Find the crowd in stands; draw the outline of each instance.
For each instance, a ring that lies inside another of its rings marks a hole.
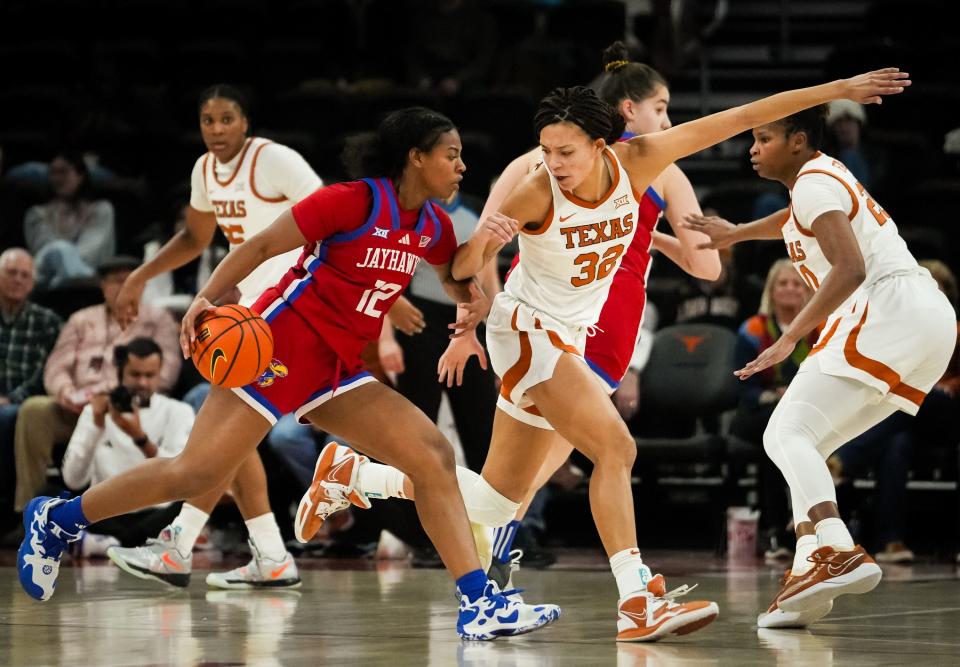
[[[594,2],[593,9],[613,18],[584,39],[571,3],[425,0],[280,3],[301,18],[288,40],[249,45],[199,37],[175,44],[169,56],[157,42],[95,42],[80,51],[91,78],[77,78],[78,64],[61,60],[58,68],[39,57],[1,86],[0,148],[0,530],[13,545],[23,503],[44,490],[77,491],[150,457],[177,455],[207,390],[178,348],[179,315],[226,250],[221,237],[197,261],[149,283],[136,322],[122,331],[111,310],[124,279],[182,225],[190,188],[181,179],[201,146],[188,100],[211,80],[197,62],[217,60],[216,78],[237,78],[256,99],[255,131],[298,149],[328,184],[345,178],[338,156],[346,136],[369,128],[381,112],[419,103],[444,110],[460,125],[468,169],[462,195],[442,204],[453,219],[459,241],[470,236],[492,177],[534,142],[529,121],[536,98],[554,86],[589,82],[595,75],[599,47],[625,35],[637,53],[656,59],[662,70],[680,73],[690,58],[689,15],[664,39],[662,3]],[[614,399],[636,436],[647,436],[664,418],[645,412],[640,377],[657,328],[706,323],[736,332],[735,362],[740,366],[774,343],[811,294],[777,244],[772,242],[721,253],[723,272],[715,282],[687,278],[662,257],[655,258],[637,366]],[[888,562],[912,561],[909,486],[914,478],[953,482],[951,506],[956,513],[960,422],[960,359],[957,355],[915,419],[899,412],[839,450],[830,462],[839,488],[859,501],[846,503],[863,540]],[[958,255],[948,233],[960,186],[960,133],[941,126],[899,128],[904,134],[937,131],[944,141],[931,174],[926,163],[913,181],[891,147],[905,145],[885,127],[872,134],[873,113],[849,101],[831,108],[828,152],[844,162],[882,202],[956,308]],[[366,357],[374,374],[395,386],[433,419],[442,419],[447,405],[466,466],[480,470],[489,440],[497,392],[492,372],[472,367],[462,388],[442,388],[433,374],[455,312],[432,273],[417,271],[405,302]],[[770,414],[815,341],[815,335],[783,362],[736,386],[735,408],[706,425],[749,444],[752,488],[740,501],[759,508],[760,550],[770,561],[792,557],[790,501],[781,474],[763,454],[762,433]],[[271,483],[271,499],[286,537],[291,537],[288,509],[308,485],[318,451],[330,436],[286,418],[272,430],[261,449]],[[387,527],[424,561],[435,563],[410,503],[380,503],[367,512],[341,512],[323,528],[321,552],[369,553]],[[575,455],[534,500],[516,544],[528,550],[527,564],[552,562],[542,547],[568,538],[550,525],[549,497],[582,492],[590,463]],[[706,211],[738,223],[769,214],[789,204],[783,190],[740,190],[737,206],[726,206],[725,187],[745,180],[741,163],[717,183],[694,183]],[[95,555],[111,544],[138,545],[168,523],[180,505],[174,504],[93,526],[78,555]],[[15,41],[4,52],[42,53],[39,42]],[[332,40],[316,38],[310,26],[335,21]],[[28,3],[13,3],[3,12],[29,15]],[[414,48],[393,52],[400,31]],[[264,11],[253,1],[239,4],[238,13]],[[33,115],[14,112],[19,103],[39,111]],[[868,497],[860,492],[864,479],[874,486]],[[636,4],[651,4],[654,12],[637,11]]]

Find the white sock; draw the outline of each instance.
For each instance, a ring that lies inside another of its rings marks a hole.
[[[271,512],[245,521],[246,526],[251,540],[256,546],[260,553],[271,560],[280,561],[285,558],[287,551],[282,539],[274,514]]]
[[[406,498],[403,492],[404,473],[390,466],[369,462],[360,465],[355,489],[372,499],[399,498]]]
[[[180,554],[185,556],[191,553],[197,539],[209,519],[209,515],[201,510],[191,505],[184,503],[180,512],[171,524],[175,538],[175,543]]]
[[[624,549],[610,557],[610,564],[617,583],[620,599],[624,598],[633,593],[646,590],[647,583],[652,577],[651,570],[642,561],[638,548]]]
[[[854,542],[852,537],[843,521],[838,518],[828,518],[822,520],[815,525],[819,546],[830,546],[840,551],[849,551],[854,549]]]
[[[807,560],[819,546],[817,535],[804,535],[797,538],[795,553],[791,574],[797,576],[804,574],[812,568],[813,564]]]

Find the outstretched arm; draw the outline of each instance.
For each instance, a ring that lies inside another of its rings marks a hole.
[[[117,319],[123,329],[137,316],[140,301],[146,283],[152,278],[185,265],[200,255],[210,243],[217,228],[217,221],[214,212],[200,211],[188,205],[185,226],[164,244],[156,256],[136,269],[127,277],[117,297]]]
[[[887,68],[824,84],[785,92],[676,126],[666,131],[640,136],[625,142],[626,147],[618,153],[631,175],[642,183],[649,183],[671,163],[751,129],[780,119],[802,110],[837,99],[850,99],[864,104],[881,103],[883,95],[897,94],[910,84],[908,74],[896,68]]]
[[[708,239],[696,245],[700,249],[722,249],[743,241],[754,240],[773,240],[782,238],[781,228],[789,214],[787,208],[781,210],[758,220],[741,224],[733,224],[724,219],[717,216],[705,216],[697,214],[688,214],[682,227],[704,235]]]
[[[292,250],[305,244],[306,240],[295,220],[291,210],[286,210],[270,226],[246,241],[228,254],[219,264],[204,287],[200,290],[184,317],[181,327],[180,343],[184,358],[188,358],[195,335],[194,324],[199,315],[212,306],[212,301],[245,278],[258,266],[268,259]]]
[[[653,246],[666,255],[686,272],[694,277],[706,280],[716,280],[722,271],[717,250],[700,247],[710,239],[701,233],[685,227],[683,223],[688,215],[702,215],[701,210],[692,186],[686,175],[675,165],[671,165],[662,173],[663,192],[667,205],[665,215],[676,237],[654,231]]]

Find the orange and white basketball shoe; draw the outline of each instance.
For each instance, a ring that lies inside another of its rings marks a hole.
[[[808,558],[814,565],[808,572],[796,578],[785,588],[777,599],[778,606],[783,610],[793,612],[805,612],[824,605],[840,595],[866,593],[876,587],[882,576],[882,570],[859,544],[851,551],[841,551],[829,546],[820,547]]]
[[[829,614],[833,606],[832,600],[824,604],[799,612],[785,611],[779,607],[778,600],[786,589],[793,586],[800,576],[793,576],[789,568],[780,582],[781,587],[766,612],[759,614],[757,620],[757,626],[761,629],[792,629],[805,628]]]
[[[663,577],[658,574],[647,583],[647,590],[634,593],[620,600],[618,607],[618,628],[617,641],[642,642],[656,641],[666,636],[689,634],[710,624],[719,614],[718,604],[709,601],[675,602],[675,598],[685,595],[693,588],[684,585],[668,593],[664,592],[665,584]]]
[[[355,489],[360,464],[368,460],[350,448],[331,441],[321,452],[316,465],[312,483],[300,501],[295,520],[295,537],[302,543],[307,543],[314,537],[327,518],[334,513],[348,507],[351,503],[365,509],[371,506],[369,500]]]

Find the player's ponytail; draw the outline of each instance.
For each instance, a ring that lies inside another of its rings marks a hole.
[[[407,164],[411,148],[427,153],[434,147],[442,134],[456,129],[454,123],[444,115],[424,107],[410,107],[389,113],[375,131],[360,134],[349,137],[341,157],[348,174],[352,178],[386,176],[395,180],[400,178]]]
[[[558,122],[569,122],[578,126],[593,140],[602,138],[609,144],[616,142],[622,135],[625,129],[625,122],[619,112],[599,98],[595,92],[583,86],[568,88],[556,88],[548,95],[542,99],[534,118],[534,127],[538,138],[544,127]]]
[[[599,96],[610,106],[617,108],[625,98],[640,102],[655,93],[658,84],[668,88],[667,81],[657,70],[643,63],[631,62],[628,49],[622,41],[616,41],[605,49],[602,56],[602,66],[606,74],[599,88]]]

